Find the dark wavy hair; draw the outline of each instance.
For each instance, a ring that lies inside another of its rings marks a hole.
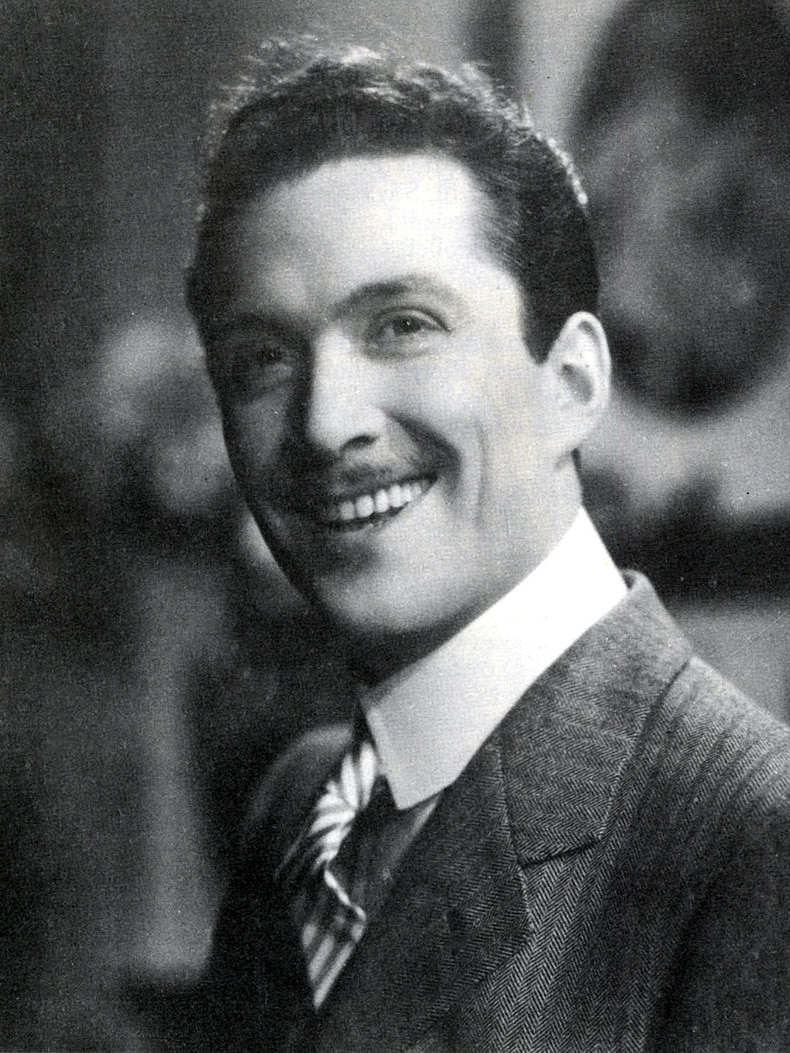
[[[205,172],[195,257],[188,274],[188,304],[202,329],[210,322],[216,279],[212,267],[224,221],[255,195],[327,162],[351,157],[432,152],[449,156],[469,169],[490,205],[486,231],[493,254],[522,285],[532,354],[542,360],[567,318],[577,310],[597,310],[598,279],[593,246],[588,228],[585,197],[569,158],[554,144],[536,132],[527,111],[499,90],[480,70],[467,65],[455,73],[358,48],[332,52],[301,40],[265,42],[241,82],[214,105],[205,151]]]

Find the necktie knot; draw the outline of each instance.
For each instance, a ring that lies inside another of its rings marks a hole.
[[[321,874],[337,855],[358,814],[364,810],[370,801],[379,771],[378,757],[372,744],[368,739],[362,739],[354,744],[343,757],[337,773],[328,780],[314,806],[301,833],[288,851],[277,871],[277,878],[292,890],[304,882]]]

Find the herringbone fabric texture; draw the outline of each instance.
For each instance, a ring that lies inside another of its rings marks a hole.
[[[322,1004],[333,984],[364,932],[367,920],[364,908],[350,898],[350,892],[355,886],[354,860],[345,859],[344,878],[334,871],[332,865],[355,820],[364,810],[370,801],[379,771],[378,759],[370,740],[364,739],[355,743],[343,758],[337,774],[329,779],[310,814],[304,827],[286,855],[277,873],[293,898],[303,951],[316,1008]]]
[[[526,693],[456,782],[445,790],[377,908],[365,886],[367,929],[319,1013],[308,1012],[309,984],[280,890],[270,880],[324,780],[350,742],[351,729],[316,731],[292,748],[266,793],[268,813],[249,840],[218,919],[207,982],[206,1050],[267,1053],[286,1049],[312,1053],[682,1053],[790,1052],[790,731],[750,704],[695,657],[645,580],[629,576],[630,598],[582,638]],[[342,848],[337,873],[368,825],[375,830],[376,796]],[[391,819],[378,837],[370,873],[391,865],[381,846],[392,827]]]

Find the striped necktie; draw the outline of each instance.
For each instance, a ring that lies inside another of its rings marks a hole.
[[[280,864],[277,875],[292,897],[293,911],[301,936],[301,942],[316,1009],[320,1006],[364,933],[367,921],[366,911],[349,896],[356,884],[353,859],[345,860],[344,874],[337,866],[337,856],[356,818],[368,806],[379,771],[378,759],[371,741],[364,739],[353,744],[342,760],[338,771],[326,783],[301,832]]]

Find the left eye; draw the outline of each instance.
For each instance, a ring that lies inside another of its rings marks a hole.
[[[395,337],[415,335],[431,328],[427,320],[418,316],[407,315],[397,317],[387,322],[383,328],[383,332],[389,332]]]
[[[420,312],[408,311],[391,315],[379,321],[373,332],[373,343],[383,351],[390,350],[395,353],[417,351],[430,342],[433,337],[444,331],[442,325],[436,320]]]

